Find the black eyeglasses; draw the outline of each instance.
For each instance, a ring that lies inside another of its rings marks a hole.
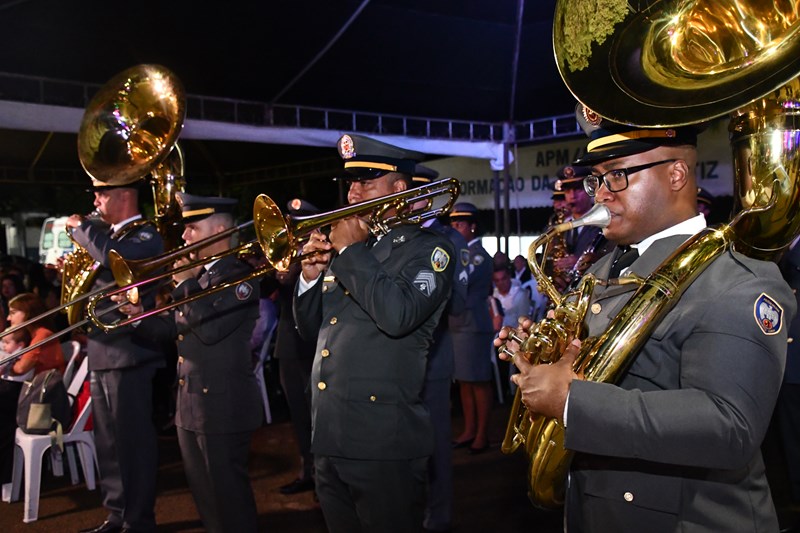
[[[590,175],[584,178],[583,183],[585,191],[589,196],[594,197],[601,183],[604,184],[609,192],[619,192],[625,190],[628,186],[628,175],[662,164],[675,162],[678,159],[668,159],[626,168],[614,169],[600,175]]]

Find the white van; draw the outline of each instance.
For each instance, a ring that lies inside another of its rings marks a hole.
[[[57,264],[57,259],[73,251],[74,245],[66,231],[66,221],[68,217],[51,217],[44,220],[40,236],[39,249],[39,259],[41,264],[45,265],[49,264],[53,265]]]

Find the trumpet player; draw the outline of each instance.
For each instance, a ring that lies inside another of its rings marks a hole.
[[[412,225],[396,226],[374,243],[365,221],[353,216],[333,223],[329,238],[316,231],[304,246],[303,253],[318,253],[302,261],[302,271],[295,298],[295,314],[300,335],[317,340],[311,380],[312,398],[312,447],[315,463],[317,493],[328,528],[333,533],[372,531],[406,533],[422,529],[428,459],[433,450],[433,435],[430,418],[422,398],[427,356],[435,329],[451,293],[453,249],[448,239],[435,232]],[[416,164],[424,155],[356,135],[343,135],[337,143],[349,184],[348,202],[352,204],[408,190]]]
[[[616,384],[583,380],[573,367],[581,342],[574,340],[555,364],[533,366],[520,354],[512,358],[520,373],[511,378],[522,390],[522,401],[530,412],[563,422],[566,449],[576,452],[568,476],[565,506],[566,531],[576,532],[778,531],[778,523],[760,451],[780,386],[786,351],[787,323],[795,313],[794,297],[774,263],[749,258],[730,249],[717,256],[698,276],[646,340]],[[602,281],[630,272],[645,278],[679,246],[706,225],[703,217],[697,214],[695,173],[697,128],[640,128],[620,125],[588,115],[593,121],[580,117],[591,137],[586,154],[575,163],[592,167],[583,181],[586,191],[611,212],[611,219],[603,234],[620,246],[589,269]],[[584,324],[590,336],[599,336],[632,295],[636,285],[596,286]],[[509,333],[504,329],[495,345],[500,345]],[[531,324],[525,320],[520,330],[523,337]],[[634,251],[623,253],[622,246]]]
[[[87,344],[95,437],[103,502],[108,514],[104,522],[97,527],[86,529],[82,533],[112,533],[120,531],[150,532],[156,529],[154,509],[156,489],[157,455],[157,436],[152,420],[152,382],[156,369],[165,365],[163,352],[157,342],[136,328],[127,327],[113,333],[89,332]],[[108,267],[108,252],[113,249],[127,259],[145,259],[163,252],[163,242],[154,224],[143,221],[138,206],[138,184],[108,185],[93,179],[94,205],[103,222],[110,224],[110,233],[77,214],[69,217],[66,223],[74,240],[102,267],[91,289],[113,282],[113,276]]]

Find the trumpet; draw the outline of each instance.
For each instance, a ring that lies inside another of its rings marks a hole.
[[[283,215],[275,202],[263,193],[256,198],[253,209],[253,220],[197,242],[146,260],[128,261],[114,252],[110,252],[110,263],[118,288],[98,292],[91,297],[87,305],[87,314],[97,327],[107,332],[188,303],[225,289],[261,276],[273,270],[286,271],[291,264],[309,256],[298,252],[300,245],[314,231],[348,217],[357,216],[367,217],[371,234],[386,234],[392,227],[402,224],[418,224],[449,212],[457,199],[460,189],[458,180],[450,178],[397,193],[347,206],[330,212],[302,217]],[[142,286],[167,278],[177,273],[213,262],[227,255],[238,254],[254,249],[258,243],[269,264],[236,279],[212,286],[181,299],[154,308],[112,323],[102,321],[97,306],[104,299],[138,290]],[[254,224],[256,239],[216,255],[192,261],[175,269],[163,271],[147,278],[141,278],[172,266],[177,260],[228,236]],[[441,205],[434,206],[436,198],[445,197]],[[386,216],[392,210],[396,212],[392,215]]]

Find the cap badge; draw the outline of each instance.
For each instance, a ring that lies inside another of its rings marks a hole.
[[[781,330],[782,324],[783,309],[776,301],[764,293],[761,294],[754,303],[754,314],[757,323],[765,335],[775,335]]]
[[[587,123],[591,125],[596,127],[600,125],[603,119],[600,115],[587,107],[583,105],[582,110],[583,116]]]
[[[572,178],[574,175],[574,168],[570,166],[566,166],[562,171],[564,178]]]
[[[343,159],[350,159],[356,156],[354,143],[352,139],[349,135],[343,135],[339,142],[339,148],[340,154]]]
[[[677,134],[675,130],[673,129],[667,129],[665,132],[665,136],[669,138],[675,138]]]
[[[291,209],[295,210],[299,210],[302,206],[302,201],[298,198],[294,198],[296,199],[291,200]]]

